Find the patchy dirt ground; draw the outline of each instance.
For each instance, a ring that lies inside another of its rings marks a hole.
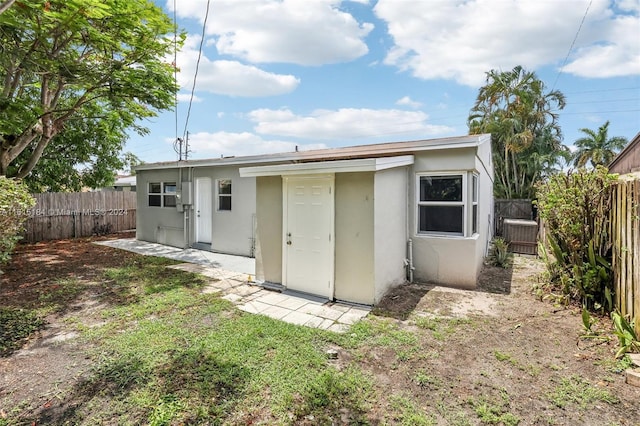
[[[640,425],[640,389],[626,385],[613,356],[616,343],[580,340],[582,326],[578,310],[535,299],[530,287],[538,281],[542,266],[537,259],[517,256],[512,269],[486,268],[477,292],[414,284],[398,287],[383,300],[371,314],[373,320],[388,321],[406,334],[388,334],[396,339],[387,344],[349,350],[339,348],[338,368],[354,362],[374,378],[376,400],[368,417],[373,425],[388,417],[388,407],[405,405],[409,399],[417,404],[413,409],[434,414],[437,424],[477,424]],[[93,244],[90,239],[21,245],[0,279],[0,306],[37,308],[51,302],[50,294],[55,294],[57,303],[47,316],[48,325],[17,352],[0,360],[0,423],[11,413],[28,412],[42,424],[47,424],[47,416],[38,416],[90,371],[87,349],[79,344],[69,317],[100,318],[95,314],[118,297],[99,277],[103,268],[120,265],[135,254]],[[608,402],[591,396],[599,392],[611,395]],[[61,284],[71,279],[78,285],[69,287]],[[413,424],[405,417],[397,423]]]
[[[91,242],[110,237],[52,241],[19,245],[10,263],[3,268],[3,273],[0,277],[0,306],[37,309],[47,305],[46,327],[31,338],[21,350],[6,358],[0,358],[0,420],[12,411],[36,407],[46,408],[60,395],[72,387],[89,370],[90,362],[84,347],[79,345],[75,329],[64,321],[68,316],[82,314],[89,317],[108,303],[111,294],[97,278],[104,268],[118,266],[135,254],[94,244]],[[135,236],[131,233],[118,235],[109,238],[122,238]],[[73,282],[75,286],[64,286],[65,281]],[[75,283],[82,285],[76,288]]]

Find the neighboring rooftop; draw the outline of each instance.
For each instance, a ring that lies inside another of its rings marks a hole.
[[[136,186],[136,177],[137,176],[134,175],[130,176],[117,176],[113,186]]]
[[[609,172],[614,173],[625,174],[635,172],[640,172],[640,131],[622,150],[613,160],[609,165]]]

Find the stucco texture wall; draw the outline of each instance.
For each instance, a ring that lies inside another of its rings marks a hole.
[[[164,169],[162,170],[149,170],[139,171],[136,176],[137,182],[137,201],[136,238],[139,240],[163,244],[181,248],[185,247],[183,214],[179,212],[175,207],[155,207],[149,206],[148,197],[149,183],[166,182],[178,182],[179,178],[179,173],[177,169]]]
[[[240,178],[238,167],[232,166],[230,167],[209,167],[197,168],[193,169],[192,183],[199,177],[210,177],[212,181],[212,215],[211,220],[212,234],[211,251],[247,256],[251,255],[254,235],[254,217],[256,210],[256,178]],[[231,211],[219,210],[217,187],[219,179],[232,179],[232,204]],[[195,237],[193,227],[191,223],[190,237],[192,242]]]
[[[464,288],[475,288],[491,232],[492,227],[487,225],[492,221],[493,204],[492,193],[492,171],[490,147],[488,142],[477,148],[465,148],[423,153],[415,156],[415,161],[409,183],[409,234],[413,241],[414,280],[421,282],[431,282]],[[417,174],[422,173],[437,173],[440,172],[461,172],[467,180],[467,224],[464,236],[447,236],[418,233],[417,214]],[[478,215],[479,214],[478,233],[471,235],[471,176],[474,172],[478,175],[479,181]]]
[[[406,271],[405,266],[407,239],[406,235],[407,229],[407,167],[401,167],[375,173],[375,223],[374,232],[375,240],[374,244],[375,256],[374,266],[375,272],[374,298],[373,303],[379,302],[387,291],[393,286],[403,283],[406,279]]]
[[[374,250],[374,175],[372,171],[362,173],[337,173],[335,179],[335,299],[366,304],[372,304],[375,300],[374,283],[375,279]]]
[[[261,281],[282,284],[282,243],[283,209],[282,178],[279,176],[257,177],[256,180],[256,253],[256,279]]]

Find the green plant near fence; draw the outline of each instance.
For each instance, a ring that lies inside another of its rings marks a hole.
[[[16,180],[0,176],[0,265],[8,261],[16,243],[20,240],[24,222],[28,219],[28,210],[35,204],[35,200],[28,192],[25,186]]]
[[[545,183],[538,185],[538,198],[537,202],[539,215],[545,222],[547,230],[547,239],[552,256],[544,256],[552,283],[561,289],[564,294],[590,308],[611,311],[613,307],[612,299],[613,277],[611,265],[611,246],[609,215],[611,207],[611,188],[616,181],[616,176],[608,174],[607,169],[599,166],[596,170],[590,171],[583,169],[565,174],[554,175]]]

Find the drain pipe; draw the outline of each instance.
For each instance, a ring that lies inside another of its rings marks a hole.
[[[405,260],[405,263],[408,269],[408,272],[409,282],[413,282],[413,277],[415,268],[413,262],[413,244],[412,239],[408,239],[408,259]]]

